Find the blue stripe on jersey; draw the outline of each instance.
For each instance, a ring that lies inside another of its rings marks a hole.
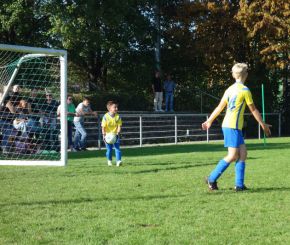
[[[239,117],[245,101],[244,99],[239,109],[237,117],[236,125],[236,129],[238,129]]]
[[[235,108],[236,108],[236,104],[235,106],[236,102],[237,96],[236,94],[235,96],[231,98],[229,102],[228,107],[231,111]]]
[[[251,90],[250,89],[246,87],[241,90],[247,91]]]

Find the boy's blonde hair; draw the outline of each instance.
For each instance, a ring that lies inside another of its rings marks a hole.
[[[237,79],[241,78],[245,78],[246,74],[247,76],[248,65],[244,63],[236,63],[232,68],[232,73],[234,78]]]

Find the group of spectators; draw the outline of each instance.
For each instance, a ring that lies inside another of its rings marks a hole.
[[[34,154],[44,150],[60,152],[60,124],[61,106],[59,102],[53,98],[53,93],[46,91],[44,95],[43,90],[32,89],[32,90],[25,89],[22,93],[20,85],[14,85],[11,91],[0,93],[0,98],[2,102],[0,106],[0,145],[2,153],[8,154],[11,153]],[[98,115],[91,109],[89,98],[85,97],[82,102],[75,107],[72,96],[68,96],[67,99],[68,145],[71,151],[82,151],[86,150],[86,140],[87,134],[84,125],[84,117],[87,115]],[[75,128],[74,137],[73,141],[73,131]]]
[[[152,81],[152,88],[154,96],[154,108],[153,108],[155,112],[164,112],[162,108],[163,96],[163,90],[165,93],[165,112],[170,112],[174,112],[174,91],[176,87],[176,83],[172,80],[172,76],[168,73],[165,80],[163,84],[162,82],[161,75],[159,71],[156,71],[155,75]]]
[[[59,102],[53,98],[53,94],[46,90],[44,94],[42,89],[34,89],[22,91],[20,85],[14,85],[11,91],[4,91],[0,94],[0,98],[2,102],[0,106],[0,146],[3,153],[16,153],[33,154],[43,150],[49,150],[60,151],[60,139],[59,141],[61,107]],[[68,146],[71,151],[82,151],[86,150],[86,141],[87,133],[84,126],[84,117],[87,115],[98,115],[91,109],[89,98],[85,97],[82,102],[75,107],[72,96],[67,96],[67,115],[68,129],[67,133],[68,141]],[[174,92],[176,85],[172,79],[170,74],[167,75],[166,79],[163,83],[159,72],[157,71],[152,82],[152,87],[154,95],[154,111],[158,112],[162,112],[163,90],[165,93],[165,112],[173,112]],[[74,137],[73,141],[73,131],[75,128]]]
[[[0,106],[0,145],[3,153],[14,153],[33,154],[41,150],[52,150],[59,151],[60,147],[58,137],[59,133],[59,123],[57,120],[57,110],[59,103],[53,97],[52,93],[48,92],[44,95],[42,91],[34,89],[28,90],[27,88],[24,94],[19,85],[14,85],[11,91],[4,91],[0,96],[2,103]]]

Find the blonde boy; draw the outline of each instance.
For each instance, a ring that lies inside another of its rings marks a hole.
[[[218,190],[217,180],[230,164],[232,162],[236,161],[235,168],[235,172],[236,176],[235,181],[235,191],[243,191],[247,189],[244,183],[245,163],[247,156],[247,152],[242,133],[242,131],[244,120],[244,113],[246,104],[254,117],[261,126],[267,136],[271,135],[270,126],[263,121],[259,112],[256,108],[252,99],[252,96],[250,91],[244,84],[248,75],[247,71],[249,67],[244,63],[237,63],[232,68],[232,77],[236,80],[234,84],[229,87],[225,92],[219,104],[208,119],[202,124],[202,128],[205,130],[209,129],[215,119],[223,110],[227,106],[226,114],[223,121],[222,128],[224,136],[224,146],[228,148],[228,152],[227,156],[220,160],[216,167],[206,179],[206,181],[210,190]]]
[[[122,121],[118,113],[118,105],[116,102],[112,101],[108,101],[107,104],[107,109],[108,111],[103,117],[101,125],[102,127],[102,131],[103,137],[105,137],[107,133],[112,133],[117,135],[117,139],[116,143],[112,144],[109,144],[105,142],[107,151],[106,154],[108,166],[112,166],[112,154],[113,148],[115,149],[116,161],[116,166],[118,167],[122,164],[121,157],[120,144],[119,135],[121,131]]]

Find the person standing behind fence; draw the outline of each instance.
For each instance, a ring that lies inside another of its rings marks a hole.
[[[157,112],[162,112],[162,103],[163,97],[162,82],[160,76],[160,72],[158,71],[156,71],[155,75],[152,81],[152,86],[154,97],[154,111]]]
[[[75,130],[74,145],[74,150],[79,151],[83,151],[87,150],[86,147],[86,141],[87,133],[84,127],[84,117],[88,115],[93,115],[97,116],[97,112],[92,111],[91,107],[90,106],[90,101],[88,97],[84,97],[83,102],[82,102],[77,106],[76,111],[76,115],[73,120],[76,131]]]
[[[174,111],[173,107],[174,99],[174,91],[176,87],[176,83],[171,79],[171,75],[169,74],[168,73],[167,78],[164,83],[165,99],[166,108],[165,110],[167,113],[170,109],[170,112],[172,112]]]
[[[117,135],[117,141],[113,144],[109,144],[104,140],[106,146],[107,151],[106,154],[108,166],[112,166],[112,155],[113,147],[115,148],[116,162],[116,166],[118,167],[122,164],[121,159],[120,142],[119,135],[121,130],[122,122],[122,121],[118,113],[118,105],[117,103],[112,101],[108,101],[107,104],[107,108],[108,112],[103,116],[102,123],[101,122],[103,138],[105,139],[106,134],[108,133],[112,133]]]
[[[73,146],[72,134],[73,130],[73,123],[74,117],[76,114],[76,110],[75,106],[73,102],[73,97],[69,95],[67,98],[67,129],[68,145],[69,149],[74,152],[76,151]],[[57,112],[58,119],[60,120],[61,110],[61,105],[59,105]]]
[[[7,101],[6,105],[5,105],[9,110],[10,112],[14,114],[16,111],[16,107],[19,103],[22,98],[23,97],[21,93],[21,89],[19,85],[14,85],[12,89],[12,92],[5,98]],[[5,89],[7,89],[6,87]]]
[[[53,150],[58,151],[60,150],[58,137],[57,120],[57,109],[59,105],[59,103],[57,100],[53,99],[53,96],[51,92],[46,90],[46,98],[39,109],[39,110],[42,115],[40,119],[40,124],[43,129],[46,129],[42,132],[45,132],[45,136],[44,138],[46,142],[45,146],[47,151],[48,150]]]

